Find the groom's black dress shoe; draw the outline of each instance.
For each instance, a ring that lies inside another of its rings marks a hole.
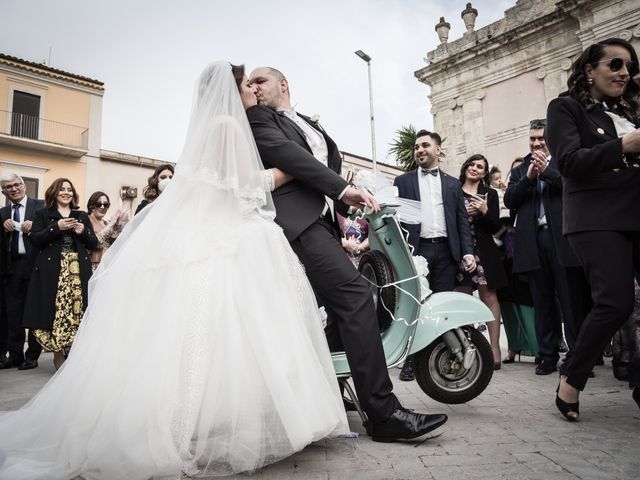
[[[411,410],[407,409],[401,407],[393,412],[389,419],[385,421],[376,423],[367,422],[366,427],[367,433],[371,436],[373,441],[389,443],[402,439],[406,440],[416,438],[425,434],[445,424],[448,418],[445,414],[435,414],[431,415],[415,413]]]

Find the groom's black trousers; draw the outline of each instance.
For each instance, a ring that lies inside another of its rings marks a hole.
[[[324,306],[329,318],[329,324],[326,331],[329,347],[333,350],[344,348],[351,370],[352,376],[359,401],[370,419],[374,422],[384,421],[401,405],[392,392],[392,383],[389,377],[378,327],[375,308],[370,288],[353,265],[344,251],[334,228],[323,219],[319,219],[290,244],[304,266],[309,280],[320,302]]]

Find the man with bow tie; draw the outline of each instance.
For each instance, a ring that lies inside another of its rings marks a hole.
[[[408,231],[407,241],[413,249],[413,254],[422,256],[427,260],[429,267],[429,285],[433,292],[453,291],[458,265],[461,260],[468,271],[475,271],[476,265],[470,229],[460,182],[455,178],[441,171],[438,166],[441,153],[441,139],[438,133],[421,130],[417,132],[414,148],[414,155],[418,168],[395,178],[394,184],[398,189],[400,197],[420,201],[422,206],[422,220],[420,224],[402,224],[403,228]],[[414,380],[413,355],[406,360],[400,375],[400,380],[409,381]]]
[[[303,265],[318,299],[328,313],[327,337],[331,351],[345,351],[351,369],[352,377],[358,398],[369,419],[366,425],[367,431],[375,441],[392,441],[419,437],[447,422],[446,414],[424,415],[403,408],[393,392],[377,322],[375,307],[369,286],[356,269],[342,248],[335,213],[347,214],[348,206],[359,208],[364,204],[379,208],[374,198],[349,185],[340,175],[341,157],[336,144],[318,123],[294,111],[291,105],[288,81],[279,70],[269,67],[260,67],[251,72],[250,83],[255,89],[258,105],[244,105],[261,158],[265,168],[276,167],[294,179],[273,191],[276,219]]]

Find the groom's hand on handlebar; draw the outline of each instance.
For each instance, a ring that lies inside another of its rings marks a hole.
[[[379,205],[375,198],[371,195],[367,193],[361,191],[354,187],[349,187],[344,194],[340,200],[344,203],[355,208],[363,209],[364,206],[368,206],[376,214],[380,209]]]

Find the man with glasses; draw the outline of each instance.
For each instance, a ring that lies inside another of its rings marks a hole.
[[[568,242],[562,235],[562,180],[555,161],[550,155],[545,140],[546,119],[530,121],[529,141],[530,153],[526,156],[523,164],[513,170],[504,199],[505,206],[516,211],[513,272],[527,274],[535,310],[535,326],[539,349],[539,364],[534,372],[538,375],[547,375],[557,370],[563,321],[568,345],[572,347],[589,307],[588,287],[579,263]]]
[[[32,220],[36,210],[43,208],[44,204],[42,200],[29,199],[26,194],[26,187],[23,180],[19,175],[11,173],[1,176],[0,183],[2,192],[10,204],[0,209],[0,218],[8,247],[7,263],[4,269],[5,277],[3,283],[6,306],[6,337],[2,339],[2,345],[6,344],[9,356],[5,356],[5,347],[0,353],[0,369],[7,369],[16,367],[20,370],[36,369],[42,348],[30,331],[28,339],[28,349],[24,353],[25,330],[22,326],[22,320],[31,272],[36,252],[29,239],[32,226]]]

